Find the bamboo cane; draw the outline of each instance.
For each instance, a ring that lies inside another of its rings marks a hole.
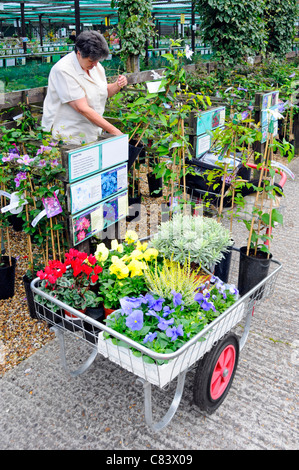
[[[10,243],[9,230],[7,225],[6,230],[6,234],[8,249],[8,253],[9,263],[10,267],[12,265],[11,260],[11,250]]]
[[[258,189],[261,185],[261,183],[265,169],[264,167],[267,160],[268,149],[269,143],[269,133],[267,139],[266,143],[262,166],[260,170],[259,182],[258,183]],[[250,228],[247,246],[247,251],[246,253],[248,257],[249,253],[249,252],[251,241],[253,231],[253,227],[255,222],[256,217],[257,216],[253,215]],[[254,207],[257,207],[259,196],[259,191],[257,191]]]

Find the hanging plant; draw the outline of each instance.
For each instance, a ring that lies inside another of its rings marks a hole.
[[[151,9],[152,5],[150,0],[136,0],[132,3],[131,0],[112,0],[111,5],[112,8],[117,8],[119,16],[118,31],[121,41],[121,47],[119,52],[123,60],[126,61],[126,66],[127,72],[139,71],[139,66],[138,59],[140,55],[145,56],[145,51],[146,41],[154,35],[154,24],[151,17]]]

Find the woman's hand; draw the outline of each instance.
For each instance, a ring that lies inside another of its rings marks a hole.
[[[119,88],[122,88],[127,85],[128,81],[127,83],[127,78],[123,75],[119,75],[117,80],[117,84]]]
[[[128,84],[126,76],[122,75],[119,75],[117,80],[116,81],[112,83],[107,85],[108,95],[108,97],[114,96],[116,94],[125,86]]]

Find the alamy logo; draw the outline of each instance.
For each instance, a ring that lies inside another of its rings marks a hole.
[[[6,349],[3,342],[0,339],[0,365],[3,365],[5,363]]]

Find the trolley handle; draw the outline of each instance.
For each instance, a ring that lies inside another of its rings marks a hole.
[[[274,169],[275,173],[279,173],[281,175],[281,179],[278,184],[282,189],[287,180],[287,176],[285,172],[279,168],[276,168]],[[253,169],[257,169],[257,165],[256,164],[248,163],[247,162],[246,166]],[[269,168],[263,168],[264,170],[269,171]]]

